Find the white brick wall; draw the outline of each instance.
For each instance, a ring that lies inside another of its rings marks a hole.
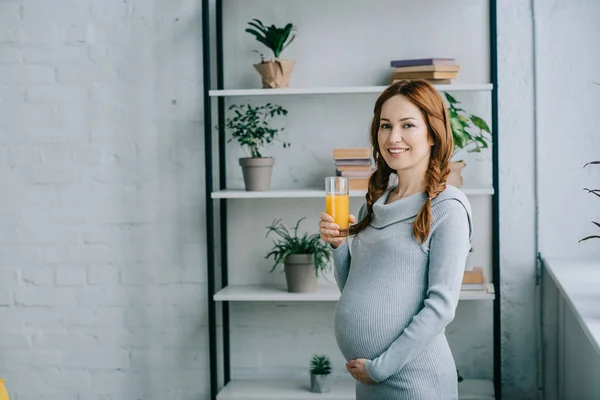
[[[202,90],[200,5],[198,1],[86,0],[51,2],[40,0],[6,0],[0,2],[0,220],[0,377],[5,379],[13,400],[66,400],[203,399],[208,397],[203,172]]]

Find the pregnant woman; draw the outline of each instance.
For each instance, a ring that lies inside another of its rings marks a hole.
[[[376,101],[370,132],[370,138],[377,169],[371,177],[365,203],[360,210],[357,224],[355,217],[350,215],[352,244],[339,235],[337,226],[330,215],[323,212],[319,223],[321,238],[334,248],[335,278],[341,292],[335,315],[335,334],[339,348],[348,362],[347,369],[356,380],[356,400],[437,400],[458,399],[458,387],[455,363],[445,335],[445,328],[454,318],[472,232],[470,203],[460,189],[446,185],[453,142],[449,119],[444,102],[434,87],[428,81],[414,80],[395,83],[386,89]],[[387,184],[392,173],[397,175],[397,184]]]

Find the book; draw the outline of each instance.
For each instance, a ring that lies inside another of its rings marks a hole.
[[[370,159],[372,153],[370,148],[335,148],[333,151],[333,157],[335,160],[340,159],[348,160],[351,159]]]
[[[349,178],[349,190],[356,190],[367,191],[368,189],[368,183],[369,179],[367,178]]]
[[[417,79],[453,79],[458,77],[458,72],[430,71],[428,72],[403,72],[401,73],[397,72],[392,75],[392,79],[404,79],[408,78]]]
[[[451,64],[455,63],[455,58],[425,58],[423,59],[414,59],[392,60],[391,63],[391,67],[404,67],[409,66],[428,65]]]
[[[348,172],[357,171],[355,172],[362,171],[371,171],[374,169],[371,165],[371,163],[362,165],[346,165],[335,163],[338,164],[336,169],[342,172]]]
[[[399,73],[406,72],[431,72],[435,71],[444,72],[460,72],[460,66],[456,64],[435,64],[433,65],[421,65],[417,66],[397,67],[395,68],[395,72]]]
[[[347,166],[363,166],[361,167],[370,166],[371,164],[371,160],[369,159],[336,159],[335,162],[336,167]]]
[[[465,271],[463,275],[462,283],[465,284],[482,284],[486,281],[485,280],[482,267],[473,267],[473,269],[469,271]]]
[[[432,84],[436,85],[440,85],[451,84],[451,79],[425,79]],[[404,78],[402,79],[396,79],[392,80],[392,83],[395,83],[404,80],[408,80],[419,79],[417,78]]]
[[[360,171],[341,171],[338,169],[336,169],[336,174],[337,176],[348,177],[353,178],[351,177],[364,178],[369,178],[372,174],[375,171],[371,169]]]

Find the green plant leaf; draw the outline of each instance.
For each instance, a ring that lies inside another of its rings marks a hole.
[[[594,161],[586,163],[583,167],[585,168],[588,165],[596,165],[600,164],[600,161]]]
[[[590,235],[592,236],[588,236],[579,240],[579,242],[585,241],[591,239],[595,238],[600,239],[600,236],[596,235]]]
[[[459,102],[452,96],[449,93],[445,92],[444,93],[444,94],[446,98],[450,104],[458,104]]]
[[[253,21],[259,25],[264,29],[264,25],[263,24],[260,20],[256,19],[252,19],[252,21]]]
[[[249,22],[248,24],[251,26],[255,27],[258,31],[263,32],[264,28],[264,27],[255,22]]]
[[[596,195],[596,196],[600,197],[600,189],[592,189],[584,188],[584,190],[585,190],[589,193]]]
[[[481,118],[474,115],[471,115],[471,120],[475,126],[482,130],[488,132],[486,133],[491,133],[490,129],[486,122],[482,119]]]
[[[272,273],[277,266],[284,263],[287,256],[294,254],[312,254],[314,260],[316,277],[321,272],[330,269],[331,252],[328,245],[320,240],[320,236],[317,234],[309,235],[306,233],[299,235],[299,225],[306,217],[302,217],[296,224],[291,232],[281,223],[281,219],[274,220],[272,224],[267,227],[267,237],[272,233],[279,236],[279,240],[273,242],[274,246],[265,258],[273,258],[274,264],[271,269]]]

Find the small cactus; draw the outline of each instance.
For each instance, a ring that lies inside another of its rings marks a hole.
[[[317,375],[326,375],[331,373],[331,363],[329,358],[325,355],[314,355],[311,361],[310,366],[310,372]]]

